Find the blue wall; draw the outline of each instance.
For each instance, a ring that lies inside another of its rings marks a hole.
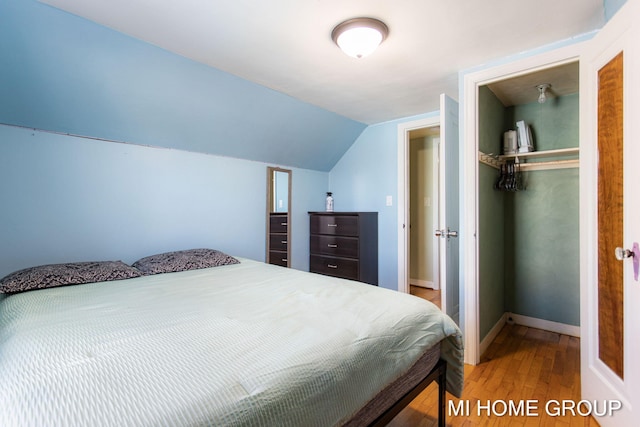
[[[235,255],[261,260],[265,260],[266,164],[256,162],[168,149],[84,139],[0,125],[0,192],[3,202],[0,212],[0,277],[17,269],[39,264],[76,261],[121,259],[127,263],[157,252],[198,247],[213,247]],[[324,192],[328,185],[328,173],[294,168],[292,185],[293,213],[292,267],[308,270],[308,226],[307,211],[322,209]]]
[[[329,174],[330,188],[334,197],[334,206],[336,211],[378,211],[379,233],[379,285],[386,288],[398,290],[398,274],[397,235],[398,231],[397,204],[397,186],[398,179],[397,162],[398,142],[397,131],[398,124],[439,114],[435,113],[411,117],[370,126],[365,130]],[[386,206],[386,195],[392,195],[393,206]]]
[[[0,212],[0,277],[20,267],[73,260],[121,259],[128,262],[161,251],[203,246],[214,247],[236,255],[263,260],[265,251],[266,165],[293,168],[292,267],[308,270],[308,210],[321,210],[328,185],[328,171],[362,131],[364,125],[179,56],[32,0],[0,0],[0,124],[0,159],[0,196],[4,204]],[[37,128],[60,133],[32,131],[25,128]],[[89,136],[84,138],[64,134]]]
[[[527,172],[524,176],[527,191],[505,194],[505,257],[507,297],[506,302],[507,311],[527,316],[576,326],[580,325],[579,222],[579,168]],[[507,108],[506,114],[512,118],[509,128],[515,128],[515,121],[522,120],[531,125],[536,151],[579,147],[579,94],[571,94],[550,99],[542,105],[536,102]]]
[[[175,148],[324,171],[329,171],[367,125],[362,124],[172,53],[33,0],[0,0],[0,122],[133,143]]]
[[[505,256],[507,251],[505,247],[505,211],[504,206],[506,193],[492,189],[498,175],[496,170],[484,164],[478,163],[478,231],[477,235],[478,249],[478,288],[479,310],[479,329],[481,339],[485,337],[504,314],[506,308],[505,299],[506,286],[505,279]],[[505,108],[495,95],[485,86],[481,86],[478,93],[478,144],[479,150],[485,153],[500,153],[500,143],[505,127]]]

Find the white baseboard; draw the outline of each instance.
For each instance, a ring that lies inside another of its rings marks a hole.
[[[525,326],[540,329],[571,336],[580,337],[580,326],[569,325],[557,322],[540,319],[511,313],[505,313],[512,319],[514,323]]]
[[[418,286],[419,287],[428,288],[436,290],[432,281],[428,281],[419,279],[415,279],[411,278],[409,280],[410,285]]]
[[[486,350],[489,346],[494,340],[502,329],[506,322],[509,313],[504,313],[500,319],[496,323],[485,337],[480,343],[479,353],[481,357]]]
[[[580,337],[580,327],[531,317],[505,312],[501,318],[496,323],[485,337],[480,343],[479,354],[482,355],[497,336],[502,329],[505,323],[514,323],[520,325],[562,334],[576,337]]]

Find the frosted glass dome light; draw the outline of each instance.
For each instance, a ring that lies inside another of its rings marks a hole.
[[[337,45],[348,55],[357,58],[362,58],[371,54],[384,41],[387,36],[389,31],[387,26],[382,22],[376,19],[370,18],[355,18],[343,22],[334,28],[332,32],[332,38]]]

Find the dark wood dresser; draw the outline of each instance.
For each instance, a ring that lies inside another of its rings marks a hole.
[[[268,247],[268,263],[288,267],[288,248],[289,244],[288,239],[288,213],[270,213],[269,220]]]
[[[378,212],[309,212],[310,218],[310,271],[337,277],[360,281],[378,286]]]

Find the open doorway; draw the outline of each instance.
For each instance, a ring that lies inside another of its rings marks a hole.
[[[439,260],[439,246],[435,231],[438,227],[439,201],[439,176],[438,169],[440,133],[440,125],[436,125],[418,129],[410,130],[408,135],[409,145],[409,189],[406,209],[409,213],[409,252],[408,256],[409,264],[409,293],[428,300],[440,307],[441,303]]]
[[[436,225],[431,231],[437,238],[439,269],[440,304],[442,311],[458,323],[460,310],[459,285],[459,247],[458,238],[459,216],[459,173],[458,102],[446,95],[441,93],[439,115],[404,123],[398,124],[398,291],[406,293],[410,293],[410,238],[409,234],[410,218],[410,168],[409,161],[411,132],[426,128],[439,128],[439,137],[437,166],[438,180],[438,191],[437,214],[433,218]],[[424,197],[416,203],[424,205]]]

